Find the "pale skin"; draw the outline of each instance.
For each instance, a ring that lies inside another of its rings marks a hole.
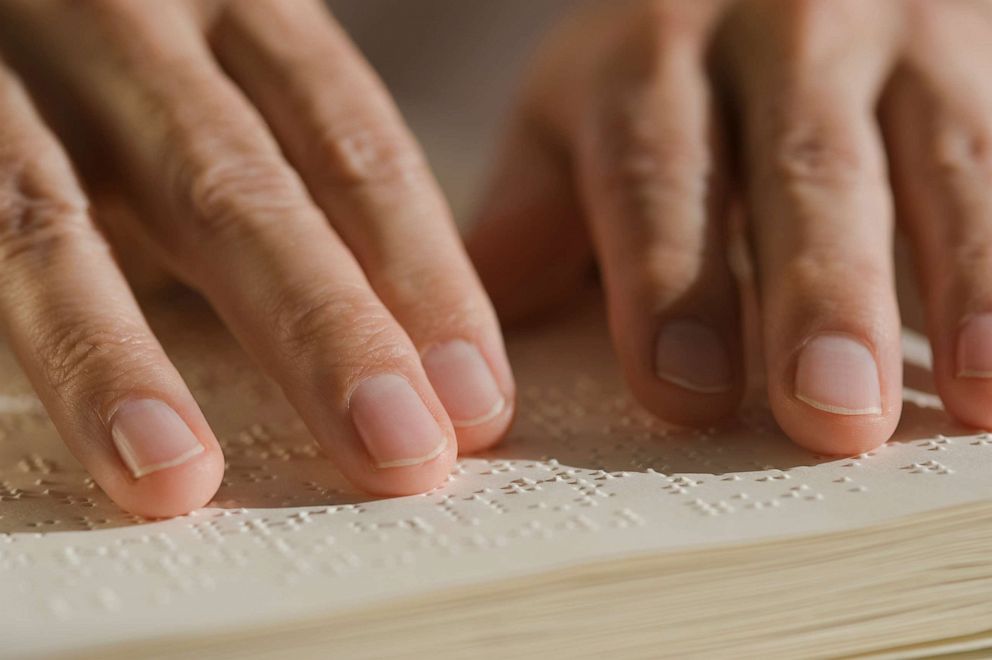
[[[992,4],[985,0],[637,0],[596,4],[576,14],[550,37],[532,67],[467,252],[420,151],[379,81],[322,5],[310,0],[132,1],[6,0],[0,7],[0,24],[22,38],[11,49],[31,89],[69,89],[80,110],[58,108],[82,139],[106,144],[106,159],[73,164],[36,108],[13,73],[0,71],[0,317],[7,336],[65,442],[108,495],[123,508],[152,517],[182,514],[209,502],[223,477],[222,452],[197,404],[146,324],[118,262],[153,261],[204,296],[244,347],[279,384],[326,454],[357,487],[382,496],[420,493],[444,482],[456,457],[498,443],[513,419],[514,386],[493,304],[507,323],[569,299],[595,260],[602,275],[614,345],[632,392],[650,412],[675,423],[708,424],[734,413],[745,386],[739,297],[726,254],[730,217],[742,207],[756,271],[760,333],[772,411],[787,435],[806,447],[832,455],[865,452],[890,438],[901,411],[900,319],[892,282],[891,237],[898,225],[912,240],[927,310],[937,386],[948,410],[970,425],[992,427],[992,422],[992,256]],[[109,178],[124,194],[111,214],[101,194]]]

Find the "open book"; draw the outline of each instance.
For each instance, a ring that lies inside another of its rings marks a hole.
[[[561,656],[724,657],[911,657],[992,649],[992,437],[959,427],[943,413],[920,368],[910,369],[920,387],[907,389],[904,419],[895,438],[876,452],[848,459],[810,455],[783,437],[759,401],[721,429],[676,430],[642,413],[624,392],[597,309],[510,338],[510,350],[520,386],[519,418],[508,441],[489,454],[462,458],[445,486],[417,497],[376,500],[352,490],[322,457],[291,409],[196,301],[184,298],[148,309],[155,328],[191,386],[219,437],[229,463],[223,487],[210,508],[180,519],[147,522],[117,510],[67,453],[5,348],[0,356],[0,656],[143,657],[498,657]],[[909,358],[921,366],[926,358],[919,339],[907,339]]]

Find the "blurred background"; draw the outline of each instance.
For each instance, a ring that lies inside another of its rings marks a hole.
[[[490,164],[506,116],[514,100],[517,83],[541,38],[558,19],[583,0],[328,0],[329,7],[355,40],[386,83],[425,150],[460,223],[463,227]]]

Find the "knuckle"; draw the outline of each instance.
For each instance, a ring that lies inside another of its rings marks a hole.
[[[855,145],[856,140],[846,130],[834,128],[821,121],[803,122],[792,120],[786,120],[771,141],[771,176],[787,182],[817,184],[821,185],[851,183],[860,180],[879,178],[881,174],[880,169],[864,148],[860,148]]]
[[[308,295],[284,298],[276,302],[269,315],[276,344],[284,359],[292,363],[312,363],[317,355],[322,364],[327,364],[327,356],[331,357],[331,369],[335,371],[356,371],[369,364],[388,362],[407,352],[394,328],[394,321],[382,305],[350,291],[315,291]]]
[[[694,294],[723,294],[718,289],[728,283],[722,281],[711,257],[699,246],[682,245],[675,243],[653,245],[640,249],[624,267],[627,273],[624,279],[635,295],[658,304],[666,305],[675,300],[683,298],[690,292]]]
[[[783,267],[782,276],[775,279],[782,282],[800,298],[821,299],[826,300],[835,299],[838,293],[853,290],[856,282],[859,297],[865,297],[863,292],[876,291],[884,291],[891,281],[888,267],[883,259],[862,258],[843,252],[838,248],[822,248],[817,250],[806,250],[789,258]]]
[[[694,250],[691,246],[670,243],[662,245],[656,245],[643,249],[639,255],[633,260],[632,266],[641,274],[641,278],[647,282],[661,283],[665,284],[670,283],[679,287],[697,280],[701,274],[701,269],[706,257],[697,246]]]
[[[961,182],[972,181],[986,185],[992,185],[992,128],[973,128],[954,125],[937,129],[935,137],[935,161],[938,174],[941,178],[949,182]]]
[[[487,319],[489,314],[484,301],[468,284],[471,280],[449,270],[437,268],[435,264],[420,264],[392,267],[374,282],[376,290],[383,292],[383,297],[390,300],[401,301],[404,325],[416,326],[418,337],[436,337],[457,332],[470,335]],[[424,296],[423,291],[430,291],[432,295]]]
[[[954,277],[960,277],[975,278],[976,274],[981,278],[992,270],[992,242],[983,239],[987,237],[979,235],[949,250],[948,259],[952,267],[947,270]]]
[[[316,150],[315,161],[319,164],[325,180],[335,188],[355,189],[385,187],[414,183],[427,177],[427,167],[424,157],[408,135],[401,129],[388,127],[383,123],[376,124],[354,123],[346,126],[339,126],[326,130],[314,144]]]
[[[265,127],[259,118],[245,111],[240,101],[223,89],[217,89],[199,66],[183,63],[173,67],[174,73],[164,85],[197,90],[197,103],[176,103],[177,90],[149,92],[147,101],[156,126],[160,133],[156,141],[165,183],[164,199],[170,213],[155,220],[179,220],[181,231],[178,236],[171,236],[172,226],[155,227],[166,245],[187,248],[202,241],[222,243],[226,240],[247,237],[286,218],[287,212],[300,210],[309,199],[298,176],[280,156],[274,144],[257,136],[264,135]]]
[[[10,263],[27,259],[46,263],[56,254],[73,242],[87,240],[95,243],[98,236],[95,231],[90,231],[88,203],[82,193],[71,186],[59,186],[52,183],[38,164],[5,164],[0,179],[0,262]]]
[[[268,156],[241,156],[210,160],[206,164],[190,166],[181,178],[196,239],[219,239],[224,240],[262,231],[285,220],[287,213],[301,210],[306,202],[299,182],[287,168]]]
[[[636,111],[621,111],[621,116],[607,121],[602,132],[600,152],[602,156],[602,182],[608,194],[622,201],[624,206],[640,215],[650,215],[653,208],[673,198],[702,200],[713,186],[715,175],[714,159],[706,143],[678,133],[661,131],[649,118],[636,116]]]
[[[37,351],[47,379],[53,390],[65,397],[92,397],[125,390],[127,382],[133,382],[136,372],[147,368],[153,361],[154,347],[145,334],[137,329],[129,329],[116,320],[97,323],[80,323],[75,321],[55,321],[38,334],[36,343]]]

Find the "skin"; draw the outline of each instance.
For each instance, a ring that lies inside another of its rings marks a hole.
[[[959,377],[954,365],[958,330],[968,317],[992,310],[992,204],[992,93],[987,64],[992,56],[992,4],[985,0],[757,0],[717,1],[644,0],[589,5],[549,38],[525,82],[476,232],[469,239],[470,253],[505,323],[566,302],[582,286],[592,260],[601,269],[614,344],[633,394],[655,415],[683,424],[708,424],[734,412],[744,390],[742,298],[726,254],[742,214],[754,272],[757,325],[770,405],[779,424],[796,443],[825,454],[856,454],[883,444],[893,433],[901,412],[900,318],[893,283],[892,233],[902,228],[913,247],[934,355],[936,384],[948,410],[969,425],[992,427],[992,379]],[[869,414],[836,414],[807,404],[796,395],[797,357],[811,338],[823,333],[857,340],[877,362],[881,405]],[[652,368],[654,335],[666,320],[690,317],[700,321],[720,337],[732,361],[732,385],[718,393],[695,392],[657,377]]]
[[[243,345],[281,386],[321,446],[349,479],[368,492],[390,495],[421,492],[442,483],[458,453],[497,443],[511,422],[513,405],[479,425],[455,428],[425,372],[422,356],[432,346],[458,338],[478,347],[510,404],[514,387],[495,314],[423,158],[385,91],[341,30],[316,1],[235,0],[140,3],[123,0],[8,0],[0,6],[0,26],[38,107],[8,71],[0,77],[0,321],[65,442],[111,498],[128,510],[157,517],[185,513],[209,501],[223,476],[222,453],[198,407],[141,316],[120,264],[154,262],[207,299]],[[561,26],[538,56],[524,88],[469,252],[504,322],[516,321],[570,298],[596,261],[602,274],[617,353],[633,393],[652,413],[677,423],[706,424],[734,412],[744,389],[744,329],[737,280],[725,253],[741,217],[753,256],[768,395],[781,427],[800,444],[825,453],[857,453],[888,439],[901,413],[901,361],[890,243],[897,220],[915,246],[941,395],[950,411],[974,426],[992,426],[992,380],[956,378],[953,347],[961,320],[992,309],[989,196],[992,93],[983,65],[992,59],[992,9],[986,0],[639,0],[592,4]],[[411,384],[451,443],[438,457],[419,465],[375,470],[349,415],[349,397],[363,378],[398,373]],[[878,414],[838,415],[812,407],[795,397],[796,357],[810,337],[824,331],[859,339],[877,361],[882,402]],[[168,402],[205,448],[191,461],[135,479],[115,451],[108,431],[115,409],[136,396]],[[664,321],[688,316],[705,323],[724,344],[732,363],[732,385],[719,393],[694,392],[655,376],[651,342]],[[74,155],[73,166],[39,111]]]
[[[418,148],[379,81],[320,3],[311,1],[165,2],[13,0],[0,7],[0,21],[10,33],[32,37],[17,46],[34,82],[70,89],[97,139],[110,145],[111,172],[79,168],[99,191],[101,178],[124,183],[133,212],[116,213],[106,235],[133,239],[118,252],[133,252],[138,245],[182,282],[202,292],[241,343],[280,385],[318,442],[343,473],[360,488],[379,495],[417,494],[440,484],[448,476],[457,452],[484,448],[501,438],[512,417],[513,384],[494,312],[468,260],[447,207]],[[12,344],[66,444],[112,499],[125,509],[153,517],[183,514],[211,500],[224,472],[220,448],[191,395],[143,319],[67,159],[10,73],[0,77],[0,216],[0,259],[5,277],[0,290],[0,314]],[[449,441],[442,454],[420,465],[375,469],[349,413],[349,397],[362,380],[377,374],[398,374],[412,386]],[[206,451],[181,465],[134,479],[114,449],[109,426],[122,401],[148,397],[167,403],[193,431]],[[495,418],[456,430],[426,374],[420,355],[432,346],[460,338],[482,351],[508,403]]]

